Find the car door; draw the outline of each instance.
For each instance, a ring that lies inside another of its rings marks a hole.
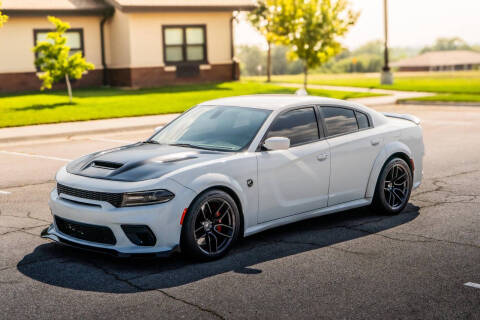
[[[374,161],[381,147],[382,141],[380,136],[376,136],[372,129],[371,120],[366,113],[356,110],[344,107],[328,106],[323,106],[320,108],[327,139],[330,147],[331,161],[331,171],[328,206],[334,205],[364,198],[368,181]]]
[[[302,107],[282,113],[274,120],[265,138],[274,137],[286,137],[290,139],[291,147],[287,150],[280,150],[272,151],[262,150],[257,154],[258,168],[259,200],[259,223],[274,220],[327,206],[330,169],[329,146],[324,137],[317,120],[319,116],[315,107]]]

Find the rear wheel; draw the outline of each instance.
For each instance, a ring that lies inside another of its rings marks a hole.
[[[210,190],[199,196],[190,207],[186,215],[182,231],[181,246],[182,251],[195,258],[206,260],[211,260],[219,258],[226,254],[238,237],[240,229],[240,217],[238,209],[234,200],[226,193],[220,190]]]
[[[410,168],[404,160],[400,158],[393,158],[386,163],[379,177],[376,188],[373,200],[372,205],[376,210],[386,214],[398,214],[405,208],[409,200],[412,188],[412,173]]]

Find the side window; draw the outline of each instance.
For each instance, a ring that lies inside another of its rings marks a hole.
[[[358,131],[358,127],[357,122],[354,111],[350,109],[338,107],[322,107],[322,113],[324,118],[328,136],[332,136],[354,132]]]
[[[316,141],[320,139],[317,123],[316,115],[313,107],[304,108],[290,111],[283,114],[278,117],[273,124],[266,138],[275,137],[286,137],[290,139],[291,146],[293,146],[304,143]]]
[[[359,129],[365,129],[370,127],[369,119],[368,119],[367,115],[361,112],[356,111],[355,114],[356,116]]]

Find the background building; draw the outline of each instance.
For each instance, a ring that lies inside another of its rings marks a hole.
[[[402,60],[391,64],[394,67],[398,68],[398,71],[446,71],[471,70],[480,67],[480,53],[464,50],[457,50],[453,51],[434,51],[425,53],[415,57]]]

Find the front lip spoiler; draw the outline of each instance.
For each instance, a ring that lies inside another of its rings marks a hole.
[[[63,245],[86,251],[104,254],[119,258],[164,258],[169,257],[175,252],[179,251],[177,247],[169,251],[156,252],[150,253],[125,253],[112,249],[96,247],[77,243],[63,238],[55,234],[49,232],[53,225],[53,224],[41,231],[40,237],[52,240]]]

